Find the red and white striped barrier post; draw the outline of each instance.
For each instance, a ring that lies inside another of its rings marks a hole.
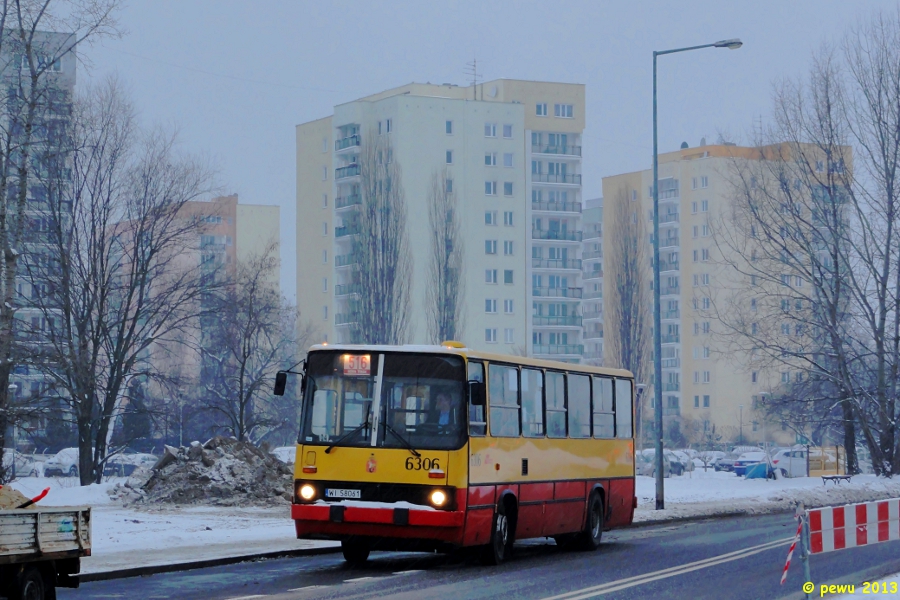
[[[797,542],[800,538],[803,527],[803,518],[801,514],[798,519],[798,528],[794,539],[790,547],[780,582],[781,586],[785,583],[788,571]]]

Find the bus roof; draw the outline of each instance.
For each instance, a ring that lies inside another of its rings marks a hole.
[[[425,353],[434,354],[448,354],[464,356],[470,359],[481,359],[493,362],[515,363],[527,366],[549,368],[564,370],[572,370],[616,377],[633,378],[633,374],[628,370],[576,364],[512,355],[485,352],[469,349],[464,347],[460,348],[440,345],[365,345],[343,344],[317,344],[310,347],[309,352],[321,350],[355,352],[367,351],[372,352]]]

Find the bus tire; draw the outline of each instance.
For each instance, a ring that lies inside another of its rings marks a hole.
[[[487,565],[499,565],[509,558],[512,548],[512,541],[514,536],[513,525],[510,519],[510,512],[507,508],[507,503],[503,498],[497,505],[492,523],[492,529],[489,543],[484,549],[482,559],[483,563]]]
[[[34,565],[26,565],[14,580],[9,591],[9,596],[10,600],[44,600],[49,597],[46,595],[47,585],[43,576],[39,569]]]
[[[368,544],[359,540],[342,540],[341,545],[342,554],[346,562],[351,566],[358,566],[364,564],[368,559],[370,552],[370,548]]]
[[[578,545],[580,549],[590,551],[596,550],[600,546],[604,524],[603,503],[601,496],[597,491],[593,491],[588,501],[588,507],[586,519],[585,528],[578,536]]]

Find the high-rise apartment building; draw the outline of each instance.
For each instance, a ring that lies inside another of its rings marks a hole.
[[[739,147],[732,144],[710,145],[701,142],[701,146],[659,155],[660,266],[663,414],[667,430],[674,425],[687,434],[699,438],[715,429],[722,441],[762,442],[763,438],[782,443],[793,443],[795,434],[776,425],[767,424],[759,407],[760,395],[769,392],[761,376],[747,368],[747,357],[737,355],[725,347],[720,326],[710,315],[712,305],[727,292],[721,265],[735,259],[721,256],[723,245],[716,245],[712,235],[713,218],[719,227],[728,227],[728,220],[716,218],[728,212],[732,189],[728,179],[736,161],[759,160],[763,155],[758,148]],[[617,210],[625,210],[634,221],[646,224],[647,255],[652,257],[652,169],[603,178],[604,220],[609,224]],[[608,227],[603,240],[607,258],[619,231]],[[616,276],[616,265],[605,263],[607,298]],[[644,397],[647,418],[653,418],[653,394],[648,392]],[[611,315],[611,308],[607,306],[604,313]],[[652,278],[648,263],[647,278]]]
[[[399,164],[408,214],[407,229],[413,262],[409,324],[411,343],[441,342],[428,338],[426,316],[430,235],[428,200],[433,178],[438,175],[446,189],[456,194],[464,259],[461,277],[464,281],[463,340],[469,347],[504,353],[520,353],[566,361],[579,361],[583,352],[581,318],[581,138],[585,122],[584,85],[500,79],[472,86],[410,84],[336,106],[332,116],[297,126],[297,299],[302,314],[319,322],[326,341],[350,342],[354,303],[363,291],[356,283],[357,258],[352,253],[357,214],[363,204],[360,163],[364,146],[381,135],[390,140],[391,160]]]
[[[583,357],[586,364],[601,366],[603,362],[603,262],[602,242],[603,226],[603,198],[587,199],[584,203],[582,261],[584,289],[583,298],[583,337],[585,347]]]

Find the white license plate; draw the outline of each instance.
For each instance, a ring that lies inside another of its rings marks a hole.
[[[325,489],[325,496],[329,498],[356,499],[361,499],[361,490],[355,489]]]

